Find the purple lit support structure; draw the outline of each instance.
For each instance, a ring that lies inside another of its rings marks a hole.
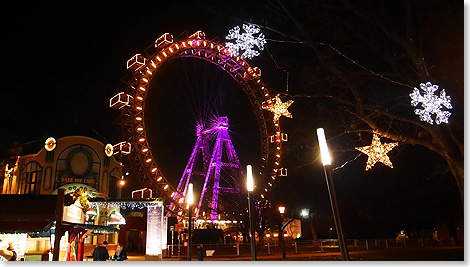
[[[209,200],[206,195],[212,195],[210,198],[210,204],[208,207],[211,211],[211,220],[213,221],[217,220],[219,196],[220,193],[241,193],[242,191],[239,183],[236,178],[241,176],[241,170],[239,160],[228,133],[228,117],[219,117],[216,126],[217,136],[209,166],[206,176],[200,199],[198,206],[198,214],[206,197],[208,202]],[[220,186],[221,171],[223,168],[230,170],[236,170],[234,171],[226,171],[226,173],[233,173],[229,177],[225,177],[225,186]],[[222,162],[222,156],[225,148],[226,162]]]
[[[189,184],[192,179],[193,174],[197,172],[195,169],[195,165],[199,155],[202,155],[204,168],[203,173],[197,173],[203,175],[207,172],[207,168],[209,160],[210,153],[209,149],[209,143],[207,137],[207,132],[203,130],[203,125],[197,125],[197,140],[184,171],[181,178],[177,188],[177,192],[183,192],[182,195],[176,193],[173,197],[174,200],[181,197],[186,195],[187,189]],[[170,205],[170,211],[174,204],[173,205],[173,201]]]
[[[222,194],[238,194],[242,193],[241,184],[236,180],[243,176],[237,154],[231,141],[228,131],[229,126],[227,117],[218,117],[217,123],[205,129],[198,124],[197,133],[198,138],[195,145],[177,188],[178,193],[173,198],[175,199],[186,195],[187,187],[189,183],[193,180],[195,175],[202,175],[201,171],[194,169],[198,158],[202,152],[205,178],[197,208],[194,215],[196,221],[203,211],[210,212],[210,220],[214,221],[218,219],[219,197]],[[212,156],[210,157],[209,139],[214,135],[216,136],[212,152]]]

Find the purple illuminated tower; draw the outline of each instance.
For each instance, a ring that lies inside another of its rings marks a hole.
[[[203,125],[197,125],[197,140],[191,154],[187,164],[177,187],[177,193],[171,197],[175,200],[178,198],[185,197],[189,183],[197,176],[205,176],[210,158],[210,150],[208,136],[209,131],[203,131]],[[203,164],[203,170],[197,168],[197,160],[202,158]],[[174,204],[172,202],[170,205],[170,209],[173,209]]]
[[[242,191],[241,185],[239,181],[242,177],[242,171],[237,154],[231,141],[228,131],[229,126],[227,117],[219,117],[216,124],[212,125],[206,129],[199,125],[197,127],[197,140],[177,188],[178,196],[174,195],[174,200],[178,197],[185,196],[188,185],[190,182],[194,184],[196,189],[195,192],[197,196],[200,191],[200,196],[195,216],[196,219],[204,214],[208,218],[213,221],[218,219],[218,214],[231,211],[234,206],[236,207]],[[212,150],[208,147],[213,144]],[[202,161],[203,167],[199,166]],[[205,176],[201,179],[201,174]],[[211,157],[209,152],[212,151]],[[215,138],[215,141],[210,142]]]

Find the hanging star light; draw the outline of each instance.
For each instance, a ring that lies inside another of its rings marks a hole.
[[[428,82],[425,84],[421,82],[420,87],[424,94],[422,95],[420,94],[420,90],[415,87],[410,95],[411,101],[411,105],[416,106],[421,102],[423,109],[415,109],[415,114],[419,116],[421,121],[425,121],[429,123],[429,124],[433,124],[433,120],[430,114],[436,114],[435,120],[437,124],[448,123],[448,119],[452,113],[448,111],[440,110],[444,107],[448,109],[452,109],[451,101],[451,97],[446,94],[445,89],[441,90],[439,97],[433,93],[438,90],[439,86]]]
[[[291,118],[293,118],[291,114],[288,110],[289,106],[295,101],[291,100],[284,102],[283,103],[278,94],[274,99],[271,99],[262,103],[262,108],[270,111],[273,112],[273,120],[276,124],[281,116],[285,116]]]
[[[256,49],[257,46],[258,50],[263,50],[266,43],[265,37],[263,33],[260,33],[260,29],[259,26],[252,24],[243,24],[244,33],[240,33],[240,28],[241,27],[237,26],[230,30],[228,36],[227,34],[226,39],[233,42],[226,42],[226,46],[228,47],[230,53],[236,56],[240,54],[240,50],[244,51],[241,55],[242,58],[247,58],[251,59],[256,56],[260,54]],[[257,36],[253,36],[258,33],[260,34]]]
[[[378,134],[374,133],[371,145],[363,147],[356,147],[356,149],[363,153],[368,155],[368,160],[366,166],[366,171],[373,167],[376,162],[381,162],[391,168],[394,168],[387,154],[390,151],[396,146],[397,146],[399,142],[382,144],[380,141],[380,138]]]

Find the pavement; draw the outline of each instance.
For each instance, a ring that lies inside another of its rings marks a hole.
[[[350,251],[349,255],[352,261],[464,261],[464,246],[453,246],[451,247],[412,248],[400,248],[369,250],[362,250]],[[309,252],[310,253],[287,254],[287,257],[283,259],[280,254],[260,255],[257,257],[258,261],[342,261],[340,252],[332,251],[323,252],[319,251]],[[240,255],[242,256],[204,257],[203,261],[251,261],[251,255]],[[128,261],[145,261],[145,255],[130,252],[128,255]],[[186,257],[173,258],[165,257],[161,261],[187,261]],[[198,261],[197,255],[192,257],[192,261]]]

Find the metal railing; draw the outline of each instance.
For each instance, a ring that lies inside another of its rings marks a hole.
[[[463,246],[464,242],[463,238],[459,239],[407,238],[409,239],[347,239],[346,241],[349,251],[379,250],[383,250],[395,248],[409,248],[451,246]],[[195,259],[203,260],[203,258],[210,257],[231,258],[230,257],[251,257],[251,247],[250,243],[233,243],[231,244],[205,244],[201,246],[200,244],[194,244],[192,250],[192,254]],[[287,255],[320,253],[333,252],[339,252],[338,239],[319,239],[316,244],[311,241],[297,241],[285,242],[285,250]],[[257,252],[258,256],[266,256],[270,255],[277,256],[281,256],[281,245],[277,242],[270,242],[266,243],[257,243]],[[178,258],[182,259],[187,257],[187,247],[175,245],[174,246],[168,245],[164,256],[167,258]]]

